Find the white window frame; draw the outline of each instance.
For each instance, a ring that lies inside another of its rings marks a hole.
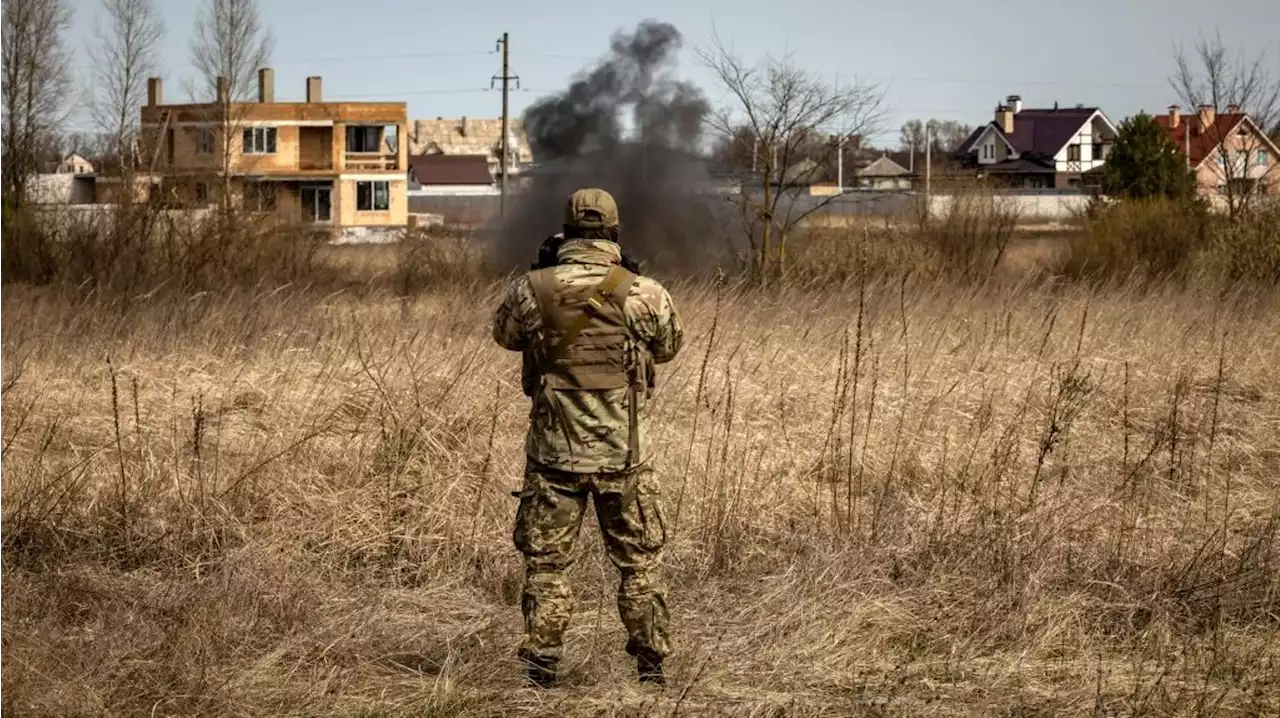
[[[243,140],[242,153],[248,155],[260,155],[275,154],[277,147],[277,127],[250,127],[244,129],[242,134]]]

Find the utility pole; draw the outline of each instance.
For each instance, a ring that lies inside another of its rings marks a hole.
[[[511,75],[509,71],[509,34],[505,32],[497,42],[502,51],[502,75],[491,78],[491,90],[495,81],[501,80],[502,88],[501,136],[500,143],[500,215],[505,217],[507,193],[508,159],[509,151],[509,81],[515,79],[519,89],[519,77]]]
[[[838,194],[843,195],[843,149],[845,142],[845,137],[842,133],[837,144],[837,176]]]
[[[926,213],[931,212],[931,149],[932,139],[930,136],[930,129],[926,124],[925,133],[925,191]]]

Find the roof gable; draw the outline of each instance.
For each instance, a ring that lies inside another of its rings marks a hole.
[[[992,133],[1012,151],[1018,151],[1001,129],[995,122],[990,122],[978,130],[974,145],[976,146],[982,143],[988,133]]]
[[[909,170],[886,156],[882,156],[869,164],[857,172],[857,176],[876,177],[888,177],[899,176],[909,174]]]
[[[960,145],[955,149],[955,154],[962,155],[973,151],[979,139],[991,125],[991,123],[976,127]]]
[[[1242,126],[1246,128],[1272,150],[1280,153],[1275,143],[1263,133],[1246,113],[1223,113],[1215,115],[1213,124],[1209,127],[1202,122],[1198,114],[1182,116],[1177,126],[1173,126],[1171,119],[1167,114],[1154,117],[1157,124],[1165,130],[1179,151],[1189,155],[1191,165],[1196,168],[1207,158],[1215,153],[1222,141]]]

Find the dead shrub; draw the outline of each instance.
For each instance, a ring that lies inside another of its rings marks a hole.
[[[934,265],[944,274],[953,278],[970,281],[983,281],[991,277],[1004,256],[1014,237],[1020,216],[1014,204],[1004,200],[988,188],[962,188],[955,191],[944,213],[936,219],[928,218],[922,221],[917,232]]]
[[[4,282],[82,286],[104,293],[137,295],[159,290],[183,293],[248,287],[331,284],[339,278],[316,257],[324,238],[298,226],[283,225],[243,212],[166,211],[149,205],[128,205],[88,211],[21,209],[6,212],[4,234]]]
[[[1202,255],[1203,264],[1208,271],[1230,282],[1243,282],[1270,285],[1280,284],[1280,205],[1271,204],[1232,222],[1224,223],[1212,236]]]
[[[1083,231],[1073,238],[1058,269],[1062,275],[1075,280],[1100,281],[1120,279],[1131,276],[1148,280],[1186,277],[1198,252],[1205,246],[1208,233],[1208,219],[1202,207],[1196,204],[1155,199],[1129,201],[1099,208],[1084,218]]]

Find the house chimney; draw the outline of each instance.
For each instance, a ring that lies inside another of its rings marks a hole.
[[[1198,109],[1198,116],[1201,127],[1206,128],[1214,124],[1216,113],[1214,106],[1210,104],[1201,104]]]
[[[1172,128],[1177,128],[1180,124],[1180,106],[1175,104],[1168,107],[1169,126]]]
[[[216,78],[215,91],[216,102],[220,103],[227,103],[229,98],[228,82],[226,76],[219,76]]]
[[[258,101],[261,103],[274,103],[274,73],[273,68],[259,68],[258,75]]]
[[[322,97],[321,76],[309,76],[306,80],[306,103],[318,103],[322,102]]]
[[[1228,105],[1227,110],[1228,114],[1240,114],[1240,105],[1233,103]]]
[[[1002,104],[997,106],[995,114],[995,121],[1006,135],[1012,134],[1014,126],[1014,114],[1009,106]]]
[[[1022,106],[1022,100],[1020,96],[1016,95],[1011,95],[1006,98],[1007,104],[1015,115],[1021,112]]]
[[[157,106],[163,104],[162,91],[162,82],[161,78],[155,77],[147,79],[147,102],[148,106]]]

